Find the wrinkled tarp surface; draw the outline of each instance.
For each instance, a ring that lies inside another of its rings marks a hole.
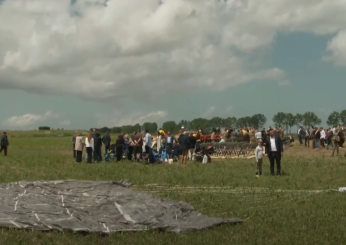
[[[214,218],[203,215],[198,212],[188,203],[168,200],[128,188],[131,183],[124,181],[115,182],[109,181],[79,181],[69,180],[67,181],[27,182],[18,182],[6,184],[0,184],[0,227],[8,227],[21,228],[46,231],[51,230],[83,232],[113,233],[119,231],[140,231],[154,229],[179,233],[208,228],[222,224],[231,224],[242,223],[241,219],[228,219]]]

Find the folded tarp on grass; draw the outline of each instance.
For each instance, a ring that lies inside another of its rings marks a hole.
[[[78,181],[71,180],[67,181],[27,182],[19,182],[0,185],[0,227],[8,227],[48,231],[52,230],[82,232],[112,233],[120,231],[140,231],[154,229],[179,233],[204,229],[223,224],[233,224],[242,223],[241,219],[226,219],[209,217],[199,213],[188,203],[168,200],[128,188],[129,183],[125,181],[116,182],[94,181]]]

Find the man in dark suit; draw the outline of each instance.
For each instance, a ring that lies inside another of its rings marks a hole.
[[[266,139],[266,156],[268,156],[270,161],[270,171],[272,176],[274,176],[274,164],[276,161],[277,169],[277,175],[280,176],[281,172],[281,158],[283,155],[283,144],[282,140],[279,135],[276,135],[274,130],[272,128],[269,132],[269,136]]]

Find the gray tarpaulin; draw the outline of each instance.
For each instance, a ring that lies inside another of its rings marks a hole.
[[[222,224],[231,224],[242,223],[241,219],[230,219],[214,218],[203,215],[198,212],[189,203],[171,201],[142,192],[127,188],[130,184],[125,181],[120,182],[90,181],[71,181],[26,182],[19,182],[7,184],[0,184],[0,226],[38,230],[80,231],[89,232],[111,233],[119,231],[141,231],[151,229],[156,229],[178,233],[208,228]]]

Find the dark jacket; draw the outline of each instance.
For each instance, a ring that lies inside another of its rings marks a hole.
[[[93,136],[94,142],[94,146],[101,146],[102,144],[102,142],[101,137],[99,133],[94,133]]]
[[[111,141],[111,138],[109,134],[108,134],[104,135],[104,137],[102,139],[103,144],[104,142],[104,145],[110,145]]]
[[[189,148],[191,149],[195,149],[197,140],[196,137],[192,136],[190,136],[189,139]]]
[[[9,144],[8,138],[7,135],[2,135],[1,140],[1,146],[8,146]]]
[[[123,147],[125,142],[124,143],[124,138],[122,137],[118,137],[118,140],[117,138],[115,145],[116,143],[116,147]]]
[[[283,151],[283,143],[281,139],[278,135],[274,135],[276,148],[277,148],[277,152],[281,155],[281,154]],[[266,139],[266,154],[270,155],[272,151],[271,150],[271,142],[270,137],[269,135]]]
[[[187,135],[181,134],[179,137],[178,142],[179,140],[180,149],[183,150],[188,150],[190,147],[189,137]]]

